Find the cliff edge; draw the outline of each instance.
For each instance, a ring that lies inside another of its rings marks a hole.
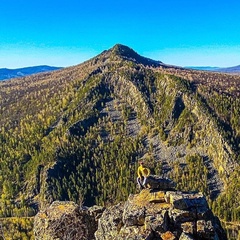
[[[205,239],[222,240],[227,239],[226,235],[217,217],[214,216],[208,205],[205,197],[202,193],[196,192],[167,191],[148,189],[144,189],[139,193],[130,195],[127,201],[106,208],[95,206],[88,208],[79,206],[72,202],[55,202],[48,208],[40,212],[35,216],[34,229],[35,239],[39,240],[68,239],[88,239],[107,240],[114,239],[118,240],[122,239],[145,239],[152,240],[159,239],[163,240],[172,239]]]

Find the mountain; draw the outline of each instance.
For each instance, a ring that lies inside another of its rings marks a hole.
[[[205,194],[211,208],[216,215],[227,224],[231,221],[232,226],[240,220],[239,198],[240,180],[239,156],[240,128],[239,120],[240,110],[240,76],[179,68],[143,57],[129,47],[118,44],[82,64],[52,72],[39,74],[0,83],[0,174],[0,217],[21,216],[32,216],[56,200],[69,200],[78,203],[84,201],[84,205],[91,206],[95,204],[108,206],[126,200],[130,193],[136,192],[136,173],[139,160],[143,158],[151,173],[172,178],[177,184],[177,189],[184,191],[201,191]]]
[[[59,67],[55,67],[44,65],[40,66],[37,66],[29,67],[14,69],[0,68],[0,81],[3,80],[5,80],[13,78],[17,78],[26,76],[38,73],[54,71],[55,70],[62,69]]]
[[[229,73],[238,73],[239,75],[240,71],[240,65],[237,66],[225,68],[220,68],[217,70],[218,72]]]
[[[186,67],[184,68],[196,70],[208,71],[217,72],[226,73],[239,74],[240,72],[240,65],[237,66],[224,68],[217,67],[203,66],[198,67],[192,66]]]
[[[218,71],[219,67],[204,66],[187,66],[184,68],[196,70],[209,71]]]

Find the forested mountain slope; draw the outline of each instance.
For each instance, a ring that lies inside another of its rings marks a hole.
[[[136,172],[138,159],[144,157],[146,163],[153,173],[173,178],[178,184],[180,190],[198,190],[207,195],[210,205],[219,217],[228,221],[239,221],[240,217],[240,185],[239,150],[240,128],[239,120],[240,112],[239,96],[240,77],[214,73],[182,69],[166,65],[160,62],[142,57],[126,46],[117,45],[80,65],[59,70],[54,72],[25,77],[20,80],[12,80],[0,83],[0,191],[0,217],[34,215],[38,209],[56,200],[71,200],[77,202],[84,199],[85,205],[109,205],[126,199],[136,188]]]

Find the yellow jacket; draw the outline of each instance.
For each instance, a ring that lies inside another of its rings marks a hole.
[[[137,173],[139,178],[140,177],[145,177],[149,176],[150,172],[150,170],[149,169],[144,167],[141,165],[138,167]]]

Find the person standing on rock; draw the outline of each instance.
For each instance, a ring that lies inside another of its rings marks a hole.
[[[150,170],[148,168],[144,167],[144,163],[142,161],[138,164],[140,164],[138,168],[137,173],[138,177],[137,178],[137,182],[139,186],[139,187],[141,191],[144,187],[145,189],[145,184],[146,180],[150,173]]]

